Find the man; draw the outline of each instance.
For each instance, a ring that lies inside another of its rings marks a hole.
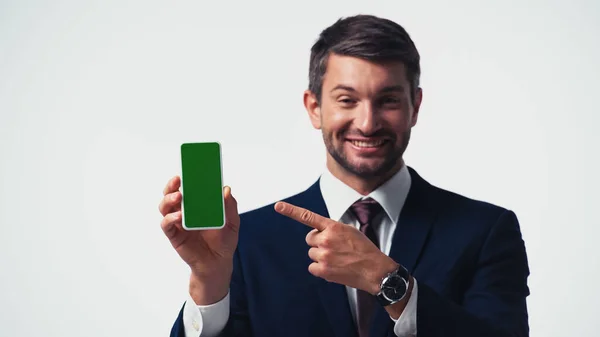
[[[528,314],[526,309],[528,262],[517,219],[512,211],[480,201],[476,201],[430,185],[413,168],[406,166],[402,157],[409,142],[412,127],[416,124],[422,97],[419,54],[406,31],[394,22],[372,16],[361,15],[342,19],[323,31],[311,50],[308,90],[304,94],[304,103],[312,125],[321,130],[327,150],[327,171],[306,190],[281,202],[238,215],[236,202],[228,186],[224,190],[227,225],[221,230],[182,231],[180,180],[177,176],[168,182],[159,208],[164,217],[161,226],[175,249],[191,269],[189,297],[172,328],[171,336],[358,336],[528,336]]]

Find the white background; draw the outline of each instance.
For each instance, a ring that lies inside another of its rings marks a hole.
[[[314,182],[324,168],[324,150],[320,133],[311,127],[302,104],[302,92],[307,86],[309,49],[321,30],[342,16],[364,13],[383,16],[397,21],[408,30],[422,55],[424,102],[405,160],[434,185],[510,208],[518,213],[531,264],[529,309],[532,336],[593,336],[600,332],[597,314],[600,281],[597,207],[598,173],[600,61],[600,5],[593,1],[451,1],[359,1],[237,2],[51,1],[0,1],[0,336],[167,336],[187,293],[188,271],[160,230],[158,205],[165,182],[179,171],[179,146],[181,142],[218,140],[223,144],[224,176],[243,212],[301,191]]]

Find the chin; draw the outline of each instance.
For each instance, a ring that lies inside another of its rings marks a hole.
[[[380,176],[385,174],[390,169],[389,165],[385,165],[381,163],[376,165],[372,164],[357,164],[352,165],[348,165],[346,168],[354,174],[360,177],[367,178],[372,178]]]

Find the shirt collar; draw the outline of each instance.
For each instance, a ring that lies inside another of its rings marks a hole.
[[[411,178],[407,166],[405,164],[399,171],[387,181],[367,196],[363,196],[359,193],[338,179],[327,169],[321,176],[320,183],[321,192],[326,206],[331,219],[339,221],[353,203],[360,199],[371,197],[379,203],[392,221],[397,224],[398,219],[405,202],[411,183]]]

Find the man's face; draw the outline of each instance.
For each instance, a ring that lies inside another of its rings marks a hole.
[[[305,97],[305,102],[314,127],[321,130],[329,156],[328,161],[332,159],[347,172],[366,179],[379,177],[402,166],[402,156],[409,142],[411,129],[416,124],[421,97],[420,89],[416,94],[414,103],[411,97],[411,87],[407,79],[405,68],[402,63],[377,64],[356,58],[331,54],[328,60],[327,71],[323,80],[321,100],[320,106],[310,99],[310,95]]]

